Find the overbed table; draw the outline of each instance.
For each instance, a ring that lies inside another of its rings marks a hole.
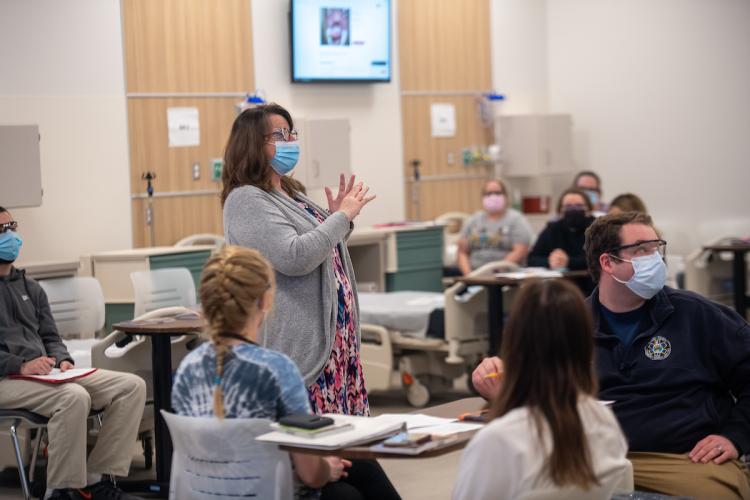
[[[150,481],[145,484],[139,484],[131,481],[125,489],[131,491],[146,491],[162,495],[168,495],[173,447],[168,428],[161,414],[161,410],[171,411],[172,366],[171,355],[171,337],[179,336],[192,333],[200,333],[205,325],[203,319],[189,319],[159,318],[151,320],[135,320],[122,322],[114,324],[113,328],[127,334],[148,336],[152,344],[152,373],[154,408],[155,438],[156,459],[155,463],[156,475],[156,482]]]
[[[504,311],[502,290],[504,286],[520,286],[524,283],[530,280],[547,279],[569,279],[574,280],[587,277],[589,275],[587,270],[581,270],[577,271],[569,271],[563,272],[561,278],[542,278],[532,275],[522,278],[512,278],[504,276],[462,277],[457,278],[457,281],[461,282],[468,286],[479,285],[487,288],[488,296],[488,316],[489,338],[489,347],[488,356],[494,356],[498,355],[502,342],[502,338],[504,318]]]
[[[733,253],[733,283],[734,305],[735,310],[746,320],[747,309],[750,304],[750,299],[747,295],[746,255],[750,250],[750,243],[737,243],[739,244],[719,245],[711,245],[702,247],[704,250],[714,252],[729,252]]]

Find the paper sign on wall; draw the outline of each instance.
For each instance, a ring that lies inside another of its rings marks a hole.
[[[433,103],[431,106],[431,128],[433,137],[451,137],[455,136],[456,130],[455,107],[453,104],[447,103]]]
[[[174,147],[197,146],[200,144],[200,136],[199,113],[198,109],[193,107],[174,107],[167,109],[169,147]]]

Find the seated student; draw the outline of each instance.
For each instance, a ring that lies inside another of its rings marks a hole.
[[[13,375],[46,375],[54,368],[64,371],[74,368],[74,362],[58,334],[45,293],[38,283],[13,266],[23,242],[17,232],[18,225],[7,210],[0,207],[0,353],[0,408],[27,410],[50,418],[47,428],[48,436],[47,490],[44,498],[59,499],[134,499],[138,497],[125,494],[104,476],[115,475],[127,477],[132,457],[132,450],[144,408],[146,393],[146,383],[136,375],[99,369],[90,375],[71,382],[56,384],[9,378]],[[86,457],[87,419],[91,409],[103,410],[103,424],[92,452]]]
[[[177,414],[189,416],[216,416],[220,418],[264,418],[276,420],[286,415],[311,412],[306,388],[296,365],[285,354],[264,348],[256,343],[260,326],[271,308],[275,291],[274,274],[268,261],[256,250],[235,246],[227,246],[208,260],[201,279],[199,295],[211,342],[204,343],[184,358],[176,374],[172,394],[172,407]],[[361,471],[349,461],[333,456],[325,457],[296,453],[290,453],[296,474],[303,484],[297,484],[296,498],[318,498],[317,489],[322,488],[322,499],[363,498],[360,489],[381,498],[399,498],[384,475],[379,476],[366,467]]]
[[[666,243],[659,239],[649,215],[634,211],[600,217],[587,230],[585,248],[590,273],[599,286],[587,300],[595,326],[596,359],[601,399],[614,401],[613,409],[628,440],[636,489],[708,499],[750,498],[749,478],[737,457],[750,451],[750,325],[733,310],[694,293],[665,287],[666,267],[663,259]],[[487,371],[496,369],[498,359],[483,361],[472,376],[475,388],[486,397],[490,397],[499,389],[495,381],[482,377]]]
[[[636,195],[631,193],[624,193],[615,197],[610,204],[608,213],[613,214],[633,211],[643,213],[648,213],[645,203]]]
[[[596,217],[606,214],[608,209],[607,204],[603,202],[601,180],[599,176],[596,172],[587,170],[578,172],[575,177],[573,182],[572,187],[582,190],[588,197],[592,205],[592,214]]]
[[[548,223],[538,238],[528,257],[528,266],[547,267],[553,270],[586,270],[586,258],[583,248],[586,228],[595,220],[591,214],[592,206],[585,193],[578,189],[570,188],[561,195],[557,206],[558,219]],[[575,281],[586,295],[593,289],[593,284],[589,276]]]
[[[504,182],[498,179],[487,181],[484,188],[482,199],[483,210],[477,212],[464,223],[461,237],[458,243],[458,268],[465,275],[489,262],[504,260],[520,265],[525,262],[532,236],[532,231],[525,217],[518,211],[508,207],[508,191]]]
[[[626,456],[627,445],[613,412],[595,399],[597,387],[593,364],[593,328],[582,295],[574,285],[563,280],[536,281],[521,288],[506,325],[502,353],[504,368],[500,390],[491,402],[491,422],[474,436],[463,455],[453,494],[454,500],[472,500],[502,498],[609,499],[614,492],[632,492],[632,472]]]

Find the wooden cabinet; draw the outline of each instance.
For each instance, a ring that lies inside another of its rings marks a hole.
[[[496,131],[498,143],[502,148],[502,175],[508,177],[529,177],[567,173],[573,170],[572,155],[572,140],[571,136],[572,122],[570,115],[560,114],[558,115],[530,115],[500,116],[496,122]]]

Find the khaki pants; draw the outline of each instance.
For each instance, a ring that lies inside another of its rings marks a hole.
[[[72,382],[60,384],[50,384],[25,380],[0,379],[0,407],[8,409],[24,409],[50,418],[47,428],[49,438],[48,451],[47,482],[48,488],[80,488],[87,484],[87,473],[127,476],[132,458],[132,450],[144,408],[146,393],[145,382],[136,375],[99,369],[90,375]],[[87,417],[91,408],[102,411],[103,426],[86,464]]]
[[[627,455],[633,466],[635,489],[656,492],[669,495],[690,497],[709,500],[740,499],[750,499],[750,485],[748,476],[740,461],[734,460],[718,465],[712,462],[705,464],[692,462],[686,454],[676,454],[641,452],[632,452]]]

